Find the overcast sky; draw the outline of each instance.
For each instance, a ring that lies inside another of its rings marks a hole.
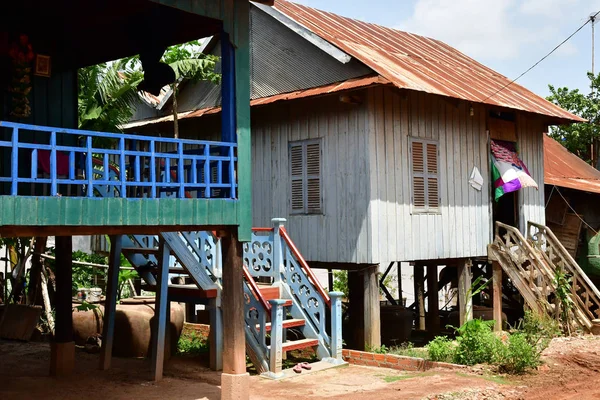
[[[600,10],[600,0],[368,0],[291,0],[295,2],[350,17],[427,36],[443,41],[511,79],[517,77],[572,33],[594,13]],[[542,96],[548,95],[548,84],[578,88],[585,92],[589,91],[586,73],[591,70],[591,25],[588,25],[546,60],[518,81],[522,85]],[[596,43],[600,43],[600,22],[596,26]],[[599,57],[596,53],[596,73],[600,71]],[[600,52],[600,48],[597,44],[595,53]]]

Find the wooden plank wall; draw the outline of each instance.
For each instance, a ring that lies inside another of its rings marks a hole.
[[[527,225],[527,221],[531,221],[540,224],[545,225],[545,211],[544,176],[543,135],[547,130],[541,118],[530,114],[520,113],[517,117],[517,127],[518,149],[521,158],[529,170],[533,178],[539,186],[539,190],[532,188],[526,188],[519,191],[518,199],[519,203],[519,227],[522,232],[526,233]]]
[[[375,88],[370,91],[369,98],[370,129],[369,147],[371,207],[370,214],[371,247],[370,262],[383,263],[398,260],[423,260],[441,258],[459,258],[485,255],[491,228],[489,191],[485,189],[489,182],[488,144],[485,121],[485,111],[482,106],[474,105],[474,117],[469,116],[469,107],[467,103],[446,100],[441,97],[417,92],[402,92],[389,88]],[[410,136],[438,140],[440,152],[439,164],[440,178],[441,210],[439,214],[411,214],[411,187],[408,143]],[[481,192],[474,189],[467,183],[474,165],[479,169],[486,182]]]
[[[337,95],[282,103],[252,110],[252,130],[253,226],[270,226],[272,217],[283,217],[287,219],[288,231],[305,258],[310,261],[359,263],[369,263],[367,219],[369,203],[368,138],[367,131],[368,113],[366,91],[353,92],[364,99],[363,105],[350,105],[339,102]],[[289,141],[308,139],[322,138],[322,153],[323,215],[290,215],[289,198],[290,194],[288,148]]]

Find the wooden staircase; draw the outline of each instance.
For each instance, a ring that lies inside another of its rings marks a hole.
[[[489,258],[499,263],[504,271],[523,297],[526,304],[531,310],[538,314],[547,314],[555,319],[559,314],[560,304],[555,295],[556,287],[555,277],[557,271],[561,271],[570,279],[571,287],[571,296],[574,306],[573,314],[575,322],[584,329],[590,331],[594,320],[600,317],[600,293],[548,227],[530,222],[528,223],[527,238],[515,227],[497,222],[494,241],[488,248]]]

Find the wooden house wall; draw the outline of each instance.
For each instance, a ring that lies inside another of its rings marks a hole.
[[[253,201],[253,226],[270,226],[272,217],[286,217],[288,231],[305,258],[310,261],[360,263],[368,263],[369,236],[367,223],[369,202],[369,166],[367,158],[368,138],[368,109],[365,103],[361,105],[351,105],[339,102],[337,95],[282,103],[253,109],[252,119]],[[290,194],[288,144],[291,141],[322,138],[322,183],[323,215],[290,215]],[[361,96],[366,99],[367,91],[360,91]]]
[[[371,199],[369,228],[372,233],[369,258],[373,263],[386,263],[390,261],[469,257],[486,255],[486,247],[489,242],[491,227],[489,180],[490,176],[485,111],[482,106],[474,105],[474,116],[470,117],[468,103],[445,100],[441,97],[418,92],[402,92],[389,88],[374,88],[369,94],[369,161],[371,173],[370,187]],[[441,203],[440,213],[435,214],[411,214],[411,188],[408,144],[410,136],[437,140],[439,147],[439,175]],[[483,190],[478,191],[471,187],[468,182],[473,167],[478,167],[485,181]]]
[[[531,221],[540,224],[545,225],[545,210],[544,175],[543,134],[547,131],[547,127],[541,117],[529,114],[522,113],[517,115],[517,128],[518,150],[521,158],[524,162],[536,183],[537,183],[540,189],[527,188],[520,190],[518,195],[519,209],[519,227],[524,234],[526,231],[527,221]]]

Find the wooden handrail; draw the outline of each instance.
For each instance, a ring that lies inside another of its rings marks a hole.
[[[243,265],[243,274],[251,289],[254,293],[259,302],[261,303],[265,310],[270,312],[271,310],[271,305],[265,300],[256,283],[250,274],[248,270],[247,266]]]
[[[253,230],[251,231],[256,232],[270,232],[274,231],[274,228],[262,227],[256,227],[251,229]]]
[[[292,253],[306,273],[327,305],[331,307],[331,300],[328,293],[323,289],[319,282],[314,273],[300,253],[292,241],[284,227],[283,226],[279,228],[280,234],[283,238],[289,247]]]

